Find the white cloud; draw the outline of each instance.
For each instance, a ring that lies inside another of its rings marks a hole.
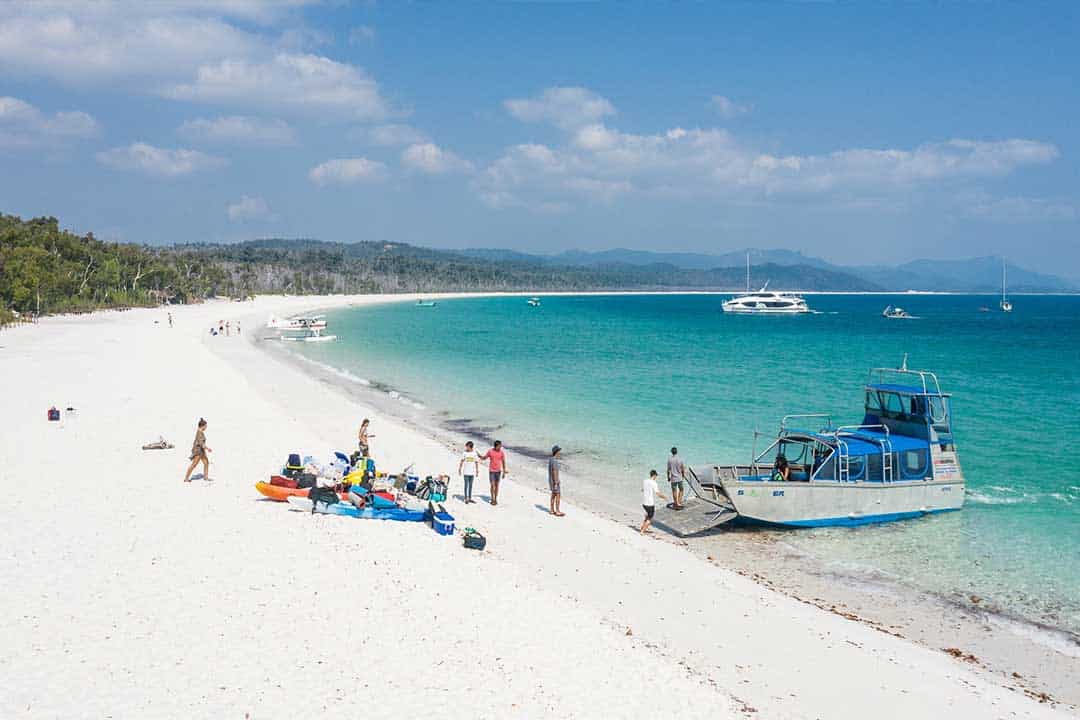
[[[209,13],[207,4],[93,2],[89,3],[0,3],[0,66],[6,75],[25,75],[50,77],[72,85],[136,79],[183,77],[200,63],[259,52],[268,43],[257,35],[232,25],[220,12]],[[232,8],[240,17],[252,17],[259,4],[251,3],[247,13],[236,3]]]
[[[90,138],[100,134],[100,127],[94,118],[85,112],[78,111],[58,112],[52,115],[45,114],[36,107],[18,98],[0,96],[0,148],[17,149],[26,149],[59,144],[69,140]]]
[[[351,28],[349,38],[350,43],[356,44],[374,41],[376,36],[375,29],[368,25],[361,25]]]
[[[242,222],[252,220],[259,220],[272,219],[269,206],[263,198],[258,196],[254,196],[242,195],[239,201],[228,206],[227,213],[231,222]]]
[[[752,107],[745,104],[740,104],[723,95],[715,95],[710,98],[708,105],[722,117],[726,119],[731,119],[750,112]]]
[[[386,167],[383,163],[365,158],[343,158],[329,160],[314,167],[309,173],[310,180],[320,186],[331,184],[349,184],[362,181],[373,182],[382,180],[385,175]]]
[[[583,87],[557,87],[546,88],[539,96],[526,99],[509,99],[504,102],[504,106],[509,113],[518,119],[527,122],[545,122],[566,129],[600,121],[603,117],[616,114],[616,110],[608,100]]]
[[[191,101],[262,107],[318,116],[325,119],[354,120],[380,119],[390,113],[379,92],[377,83],[358,67],[337,62],[318,55],[281,53],[267,61],[232,59],[199,66],[193,83],[175,85],[165,93],[171,98]]]
[[[468,172],[472,170],[472,164],[451,152],[440,148],[436,144],[428,142],[411,145],[402,152],[401,163],[408,169],[429,174],[442,174],[459,171]]]
[[[564,146],[515,145],[479,173],[474,185],[483,200],[494,207],[537,207],[543,203],[609,202],[630,193],[672,196],[720,198],[748,201],[771,197],[814,198],[849,206],[861,200],[926,186],[1008,175],[1023,167],[1048,163],[1059,157],[1056,146],[1025,139],[986,141],[959,139],[921,145],[913,149],[846,149],[819,155],[780,155],[762,152],[723,129],[686,129],[677,127],[656,135],[625,133],[597,122],[568,128]]]
[[[375,127],[364,131],[366,138],[377,145],[385,147],[407,145],[428,142],[428,136],[421,131],[408,125],[400,124],[390,124]]]
[[[181,135],[194,142],[225,144],[269,146],[284,146],[296,144],[296,135],[294,129],[282,120],[240,116],[225,116],[214,118],[200,118],[184,122],[178,130]]]
[[[115,169],[140,172],[145,174],[162,177],[177,177],[193,173],[200,170],[218,168],[227,164],[226,160],[189,149],[163,149],[141,142],[136,142],[128,146],[115,148],[95,154],[99,163]]]

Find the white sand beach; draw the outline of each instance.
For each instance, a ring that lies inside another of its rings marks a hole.
[[[567,496],[562,519],[546,514],[547,497],[527,483],[506,482],[498,507],[448,502],[459,527],[475,526],[490,538],[487,550],[476,553],[418,523],[390,523],[302,513],[261,498],[254,489],[295,450],[320,456],[353,448],[360,418],[373,418],[373,453],[381,468],[395,471],[413,462],[421,473],[454,472],[455,450],[247,343],[271,312],[281,315],[323,307],[411,298],[364,297],[274,298],[173,308],[174,328],[162,308],[59,317],[0,331],[0,392],[4,409],[0,479],[13,497],[0,524],[0,718],[329,717],[596,718],[663,717],[860,718],[1059,718],[1075,716],[1075,706],[1037,700],[1022,682],[790,597],[715,564],[663,536],[641,537],[624,524],[587,512]],[[212,480],[181,483],[198,417],[207,418]],[[207,331],[219,319],[241,321],[243,337],[211,337]],[[46,422],[46,409],[76,407],[61,423]],[[161,434],[176,445],[172,450],[142,451]],[[1058,660],[1075,675],[1075,657]]]

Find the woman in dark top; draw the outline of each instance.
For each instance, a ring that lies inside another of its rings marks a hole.
[[[205,430],[207,426],[207,420],[200,418],[192,448],[190,459],[192,459],[184,478],[184,482],[191,482],[190,475],[198,463],[202,462],[204,468],[203,479],[209,482],[209,464],[208,453],[212,451],[206,444]]]

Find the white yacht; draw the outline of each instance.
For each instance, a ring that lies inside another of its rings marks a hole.
[[[750,261],[748,252],[747,257],[747,269],[746,290],[744,294],[738,295],[722,303],[723,311],[729,313],[758,314],[799,314],[811,312],[805,300],[796,293],[767,291],[768,282],[757,292],[750,292]]]
[[[902,308],[891,306],[886,307],[882,314],[884,318],[893,319],[920,319],[916,316],[914,316]]]

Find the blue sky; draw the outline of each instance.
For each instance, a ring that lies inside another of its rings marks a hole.
[[[749,246],[791,248],[846,264],[1000,254],[1019,264],[1080,279],[1080,94],[1080,10],[1076,4],[837,5],[826,3],[717,4],[430,4],[206,1],[186,3],[4,3],[0,16],[0,210],[25,216],[53,214],[66,226],[110,239],[151,243],[234,241],[269,236],[407,242],[436,247],[504,247],[533,252],[619,247],[720,252]]]

